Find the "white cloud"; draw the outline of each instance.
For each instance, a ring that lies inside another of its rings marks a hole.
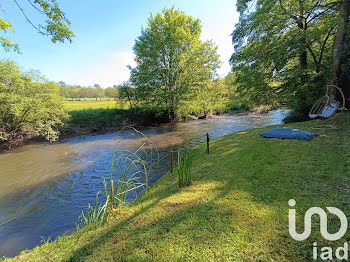
[[[232,36],[230,35],[232,32],[232,23],[223,23],[225,22],[217,23],[210,23],[206,22],[208,23],[204,23],[201,39],[204,40],[212,40],[218,47],[218,52],[220,59],[222,63],[221,67],[218,71],[220,77],[223,77],[229,73],[231,69],[229,62],[230,57],[231,57],[234,50],[232,43]]]
[[[132,51],[124,51],[120,52],[116,52],[103,55],[98,61],[94,62],[86,67],[81,69],[69,78],[68,82],[85,86],[91,86],[97,83],[103,87],[107,87],[112,86],[116,84],[120,84],[123,82],[128,80],[130,75],[129,70],[127,67],[128,65],[135,66],[134,55]]]

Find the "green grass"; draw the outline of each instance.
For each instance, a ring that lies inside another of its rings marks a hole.
[[[121,212],[113,214],[113,218],[103,226],[98,228],[87,227],[72,235],[62,237],[52,243],[46,243],[9,261],[312,261],[312,243],[317,240],[318,246],[341,246],[350,236],[348,232],[341,240],[334,242],[325,242],[319,232],[319,223],[313,223],[312,233],[308,240],[301,242],[294,241],[288,234],[288,200],[292,198],[297,201],[297,227],[300,232],[303,227],[303,216],[308,208],[315,206],[325,207],[332,206],[339,208],[350,218],[350,113],[341,113],[329,120],[318,120],[286,125],[318,132],[322,135],[310,141],[267,139],[257,135],[271,127],[259,128],[241,132],[212,141],[210,155],[205,154],[206,144],[193,148],[192,184],[187,187],[179,188],[176,173],[166,175],[157,182],[155,186],[136,203]],[[329,216],[329,232],[337,232],[339,221],[335,216]],[[336,128],[330,128],[335,123]]]
[[[124,126],[127,119],[128,109],[128,105],[119,101],[108,101],[104,100],[101,101],[91,100],[92,99],[84,101],[67,101],[64,106],[65,110],[68,112],[69,116],[64,125],[62,129],[63,132],[73,133],[82,131],[104,131],[105,129],[112,128],[120,127]]]
[[[89,100],[85,101],[84,100],[80,101],[66,101],[64,107],[68,112],[73,111],[81,110],[98,109],[116,109],[114,108],[123,109],[127,109],[128,107],[126,103],[118,101],[111,101],[101,100],[103,101],[97,100]]]
[[[127,117],[128,111],[125,109],[117,109],[102,108],[98,109],[88,109],[68,111],[69,119],[65,123],[64,130],[68,130],[71,129],[75,130],[84,129],[88,129],[94,131],[102,131],[107,128],[120,127],[124,126],[124,120],[125,122]]]

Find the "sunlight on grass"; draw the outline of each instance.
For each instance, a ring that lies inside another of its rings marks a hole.
[[[82,110],[91,109],[112,109],[117,108],[122,109],[126,109],[128,108],[127,104],[124,103],[119,101],[77,101],[71,102],[73,101],[68,101],[64,104],[64,108],[68,111]]]

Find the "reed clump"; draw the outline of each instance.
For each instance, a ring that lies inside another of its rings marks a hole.
[[[179,151],[178,154],[177,169],[178,177],[178,181],[179,187],[182,187],[190,185],[192,179],[191,172],[192,163],[193,161],[193,157],[191,153],[187,151],[185,151],[181,154]]]

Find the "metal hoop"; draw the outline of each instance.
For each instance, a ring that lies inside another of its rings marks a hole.
[[[342,88],[337,87],[339,86],[331,85],[326,85],[327,89],[327,94],[330,87],[337,89],[335,90],[338,90],[342,97],[342,106],[341,108],[345,109],[345,107],[346,101],[345,96],[341,89]]]

